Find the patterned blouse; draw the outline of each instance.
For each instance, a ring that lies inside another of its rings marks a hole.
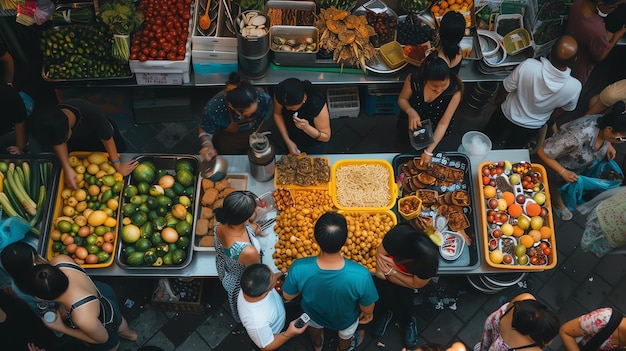
[[[547,156],[558,161],[564,167],[578,174],[582,172],[596,160],[604,158],[610,142],[604,141],[600,148],[595,147],[596,142],[599,130],[597,126],[597,120],[602,115],[593,115],[575,120],[563,126],[559,132],[546,140],[544,144],[544,151]]]
[[[240,321],[237,309],[237,299],[240,288],[240,278],[245,266],[238,262],[239,255],[244,248],[253,244],[261,256],[261,247],[259,242],[254,233],[254,229],[246,223],[245,227],[251,242],[235,242],[230,248],[225,248],[220,241],[217,235],[215,234],[216,266],[219,278],[228,295],[228,300],[234,319],[238,322]],[[217,233],[217,229],[220,223],[216,222],[213,232]]]
[[[612,308],[601,308],[579,317],[580,326],[583,332],[583,343],[586,344],[591,338],[605,327],[609,320],[613,311]],[[611,335],[609,338],[601,344],[599,350],[614,350],[619,348],[619,345],[613,345]]]

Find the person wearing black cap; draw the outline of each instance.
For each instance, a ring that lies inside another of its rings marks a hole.
[[[380,297],[375,314],[385,313],[374,325],[371,334],[377,337],[383,336],[388,325],[394,316],[404,330],[403,346],[410,350],[416,349],[418,340],[416,320],[413,314],[413,295],[414,289],[421,288],[428,284],[432,277],[437,274],[439,262],[439,249],[423,231],[418,231],[409,224],[400,224],[393,228],[386,234],[381,245],[377,248],[376,257],[377,266],[376,277],[381,278],[376,280],[376,284]]]
[[[125,144],[119,132],[112,122],[106,118],[95,104],[81,99],[71,99],[52,107],[46,107],[35,111],[29,122],[29,128],[37,141],[44,147],[52,147],[62,164],[65,177],[65,185],[73,190],[77,188],[78,178],[74,169],[70,166],[68,153],[72,151],[106,151],[115,169],[124,176],[130,174],[139,163],[134,160],[124,163],[120,161],[119,151],[124,151]]]
[[[274,121],[289,152],[297,155],[303,152],[310,154],[319,154],[324,153],[327,144],[330,140],[331,132],[329,111],[324,96],[308,81],[301,81],[296,78],[289,78],[280,83],[274,92]]]

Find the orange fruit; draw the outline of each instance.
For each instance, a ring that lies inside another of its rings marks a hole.
[[[539,229],[541,236],[542,239],[548,239],[552,236],[552,232],[550,228],[547,226],[543,226],[543,227]]]
[[[440,6],[436,5],[433,5],[431,9],[432,12],[434,13],[438,13],[440,10]]]
[[[519,237],[519,243],[527,248],[531,248],[533,246],[534,242],[533,238],[529,235],[521,235],[523,236]]]
[[[533,202],[530,202],[526,204],[526,211],[527,215],[532,216],[530,217],[537,216],[541,213],[541,206]]]
[[[448,4],[447,1],[441,1],[440,5],[439,5],[442,10],[444,10],[448,8]]]
[[[508,192],[503,192],[501,197],[506,201],[507,205],[508,206],[509,206],[515,202],[515,196],[513,193],[506,191]]]
[[[449,9],[453,11],[457,11],[461,9],[461,6],[460,5],[455,3],[455,4],[450,5]]]
[[[541,232],[538,230],[534,230],[534,229],[529,231],[528,235],[531,236],[535,243],[541,240]]]
[[[496,195],[496,188],[490,185],[488,185],[484,187],[484,194],[485,198],[489,199],[490,198],[494,198]]]
[[[516,218],[520,216],[523,212],[522,208],[519,204],[513,203],[508,208],[508,213],[512,216]]]
[[[513,236],[515,237],[519,237],[523,235],[524,234],[524,230],[518,226],[516,225],[514,226],[513,227]]]

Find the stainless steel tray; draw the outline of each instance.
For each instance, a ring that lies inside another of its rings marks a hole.
[[[149,161],[154,163],[157,169],[163,169],[169,171],[168,174],[172,174],[175,167],[176,162],[182,160],[187,160],[191,162],[195,168],[193,173],[194,177],[194,192],[191,205],[188,211],[194,218],[190,235],[189,236],[189,244],[186,250],[187,255],[184,261],[179,265],[171,265],[151,266],[147,265],[137,266],[133,266],[126,264],[126,257],[124,251],[124,247],[130,246],[121,240],[121,231],[123,226],[122,222],[124,215],[120,211],[118,237],[117,254],[115,258],[117,265],[125,269],[134,270],[172,270],[186,268],[191,262],[193,257],[195,237],[195,228],[196,224],[195,217],[196,211],[199,206],[199,189],[200,185],[199,164],[199,160],[193,155],[174,155],[152,154],[142,154],[134,158],[139,162]],[[126,178],[125,186],[135,183],[132,174]],[[119,208],[121,208],[126,204],[126,200],[124,196]]]

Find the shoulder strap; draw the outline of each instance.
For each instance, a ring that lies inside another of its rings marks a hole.
[[[85,270],[81,267],[75,264],[67,262],[61,262],[56,264],[56,267],[61,268],[70,268],[81,272],[85,274],[87,274]]]
[[[77,308],[87,303],[98,299],[96,296],[92,295],[88,295],[71,305],[70,310],[67,312],[70,314]]]
[[[613,308],[611,316],[605,327],[591,338],[583,347],[580,351],[597,351],[604,341],[606,341],[610,336],[618,327],[623,317],[622,313],[619,312],[614,309]]]
[[[529,348],[538,346],[537,343],[532,343],[527,345],[514,348],[511,348],[507,349],[510,351],[514,351]]]

